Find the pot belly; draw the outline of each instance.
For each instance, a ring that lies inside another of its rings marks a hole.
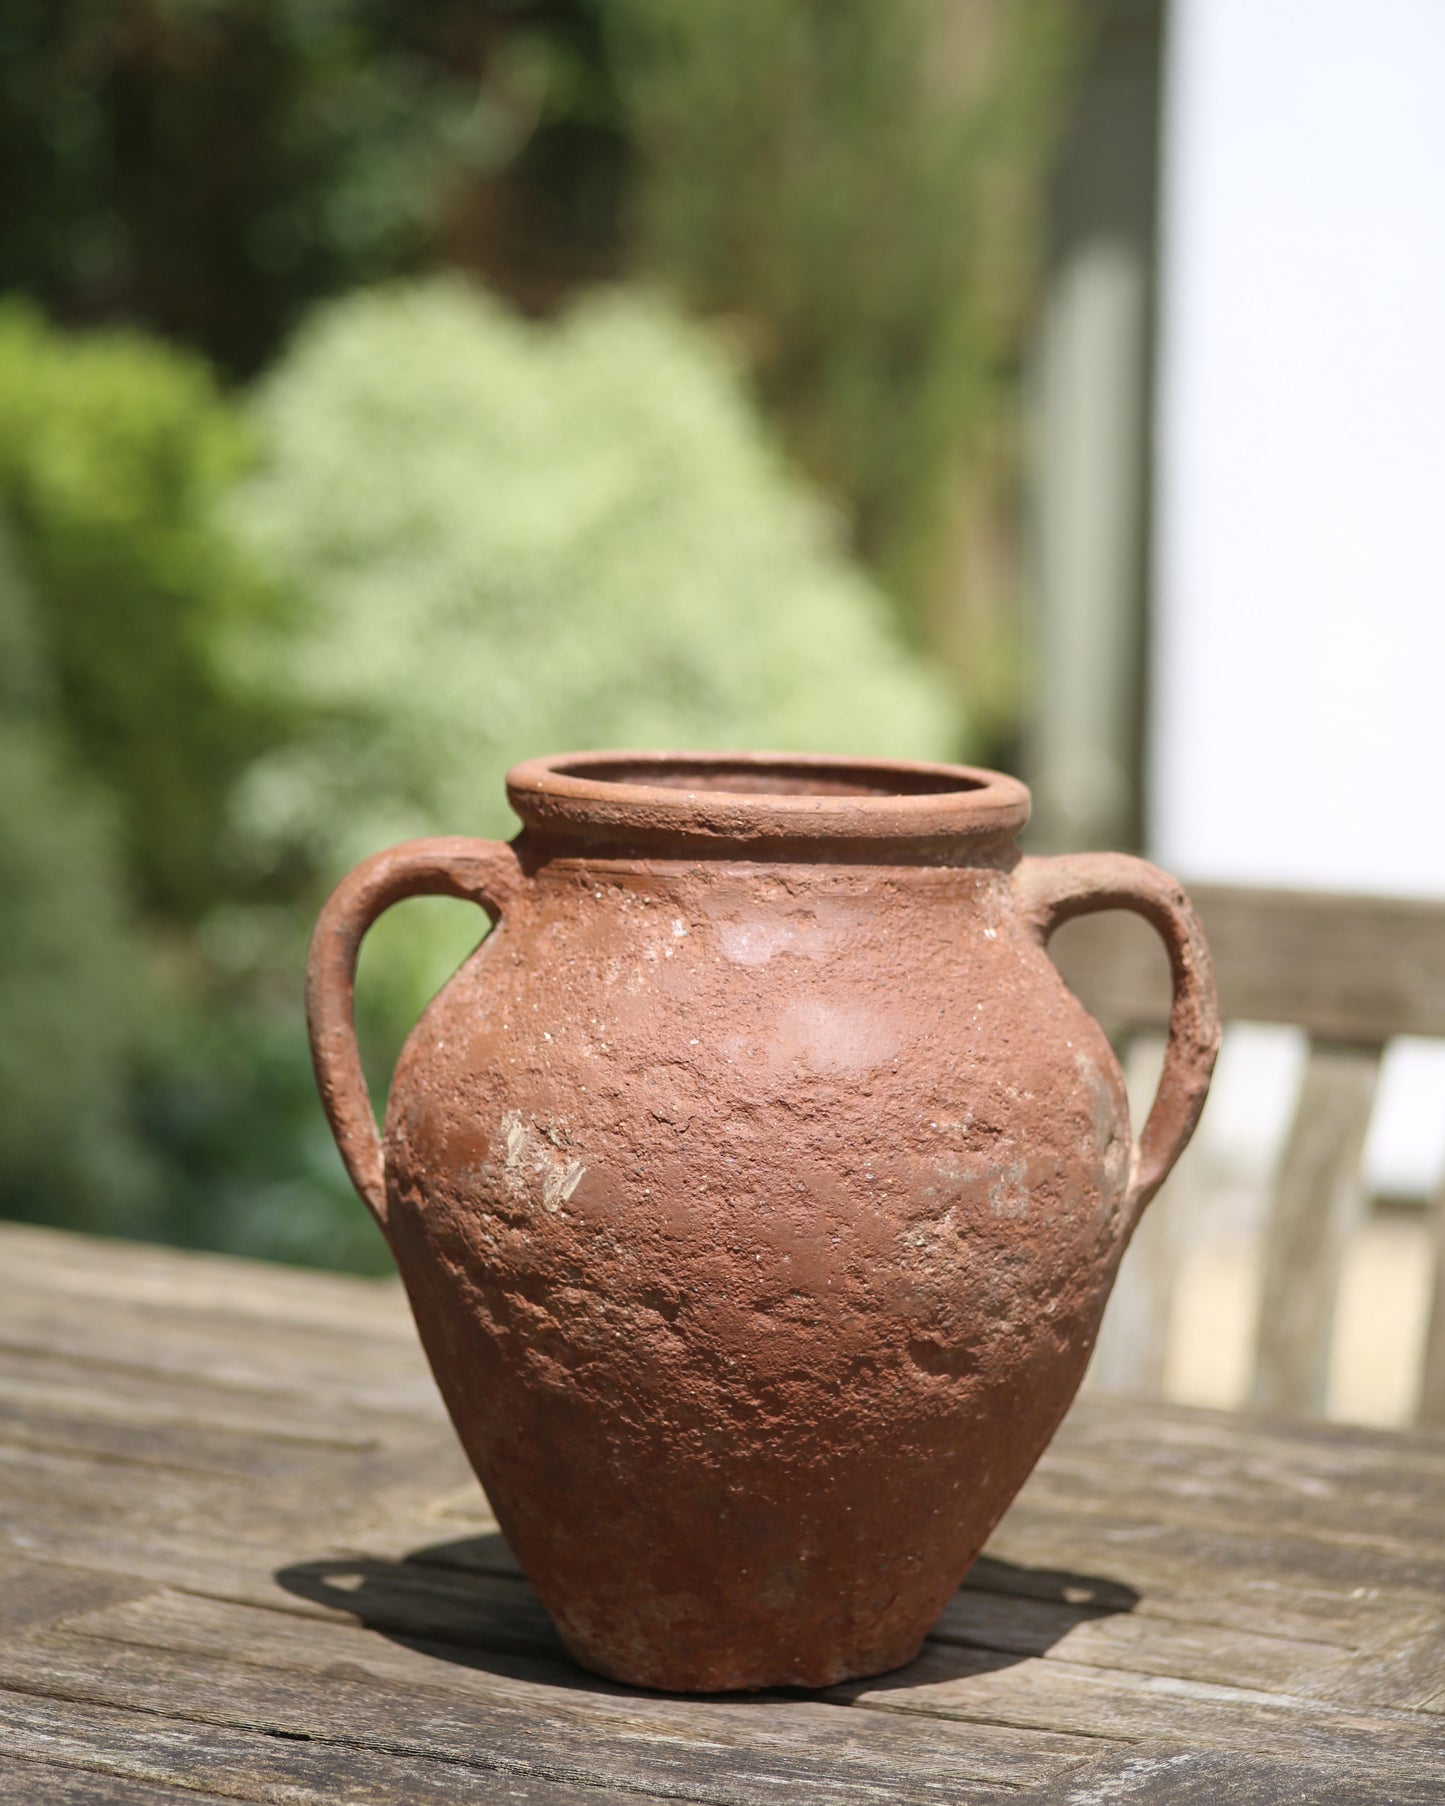
[[[1119,1097],[1079,1076],[1076,1062],[1049,1096],[1049,1124],[1023,1110],[989,1120],[902,1083],[855,1104],[845,1121],[800,1099],[732,1100],[705,1119],[671,1120],[665,1086],[648,1111],[595,1132],[500,1084],[402,1099],[388,1144],[394,1247],[440,1388],[510,1543],[573,1653],[587,1666],[633,1684],[690,1690],[824,1684],[907,1662],[1051,1436],[1083,1373],[1117,1257],[1116,1214],[1124,1177]]]

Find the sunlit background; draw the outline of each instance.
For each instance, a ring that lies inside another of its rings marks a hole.
[[[1444,8],[1423,0],[480,0],[9,0],[0,13],[0,1210],[14,1218],[377,1272],[388,1255],[347,1186],[314,1098],[300,1009],[299,967],[319,899],[358,856],[417,833],[509,833],[501,774],[527,755],[605,745],[778,747],[968,760],[1016,769],[1036,790],[1032,848],[1131,847],[1194,879],[1445,898],[1440,682],[1445,663],[1445,209]],[[1329,1408],[1348,1417],[1407,1419],[1428,1306],[1431,1199],[1445,1170],[1445,1060],[1438,1045],[1391,1047],[1365,1159],[1368,1201],[1345,1274]],[[1261,1211],[1303,1060],[1287,1029],[1234,1032],[1200,1144],[1213,1181],[1190,1223],[1162,1384],[1177,1397],[1234,1405],[1246,1394]],[[412,1019],[479,932],[466,906],[426,901],[381,923],[362,962],[362,1033],[377,1090]],[[1139,1382],[1106,1341],[1096,1384]]]

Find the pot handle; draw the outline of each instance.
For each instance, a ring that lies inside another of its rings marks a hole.
[[[1156,929],[1168,952],[1173,986],[1168,1042],[1156,1096],[1136,1144],[1131,1182],[1124,1205],[1126,1237],[1132,1231],[1189,1140],[1202,1109],[1219,1046],[1220,1024],[1212,962],[1198,917],[1179,883],[1145,860],[1114,852],[1022,858],[1012,877],[1020,914],[1042,946],[1060,923],[1082,915],[1123,907],[1140,915]]]
[[[402,843],[363,861],[340,882],[321,911],[309,946],[306,990],[308,1027],[314,1068],[323,1108],[349,1177],[385,1234],[388,1225],[383,1148],[368,1094],[356,1038],[353,1009],[356,962],[366,929],[391,905],[417,895],[444,895],[479,904],[495,926],[524,876],[515,853],[506,843],[458,837],[438,837]]]

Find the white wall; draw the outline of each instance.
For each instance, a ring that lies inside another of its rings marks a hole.
[[[1445,0],[1174,0],[1167,49],[1155,639],[1151,702],[1151,842],[1162,860],[1194,876],[1445,896],[1445,137]]]
[[[1159,861],[1189,877],[1445,896],[1445,0],[1171,0],[1166,79],[1150,761],[1150,847]],[[1445,1070],[1436,1051],[1394,1053],[1369,1155],[1377,1183],[1392,1188],[1427,1183],[1445,1158]]]

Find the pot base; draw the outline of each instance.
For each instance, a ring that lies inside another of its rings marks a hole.
[[[773,1648],[764,1653],[719,1648],[702,1657],[676,1658],[665,1652],[639,1650],[630,1659],[613,1649],[585,1645],[562,1633],[562,1641],[572,1659],[589,1671],[626,1686],[679,1694],[753,1693],[783,1689],[818,1690],[846,1682],[876,1677],[906,1667],[918,1657],[925,1637],[911,1634],[906,1640],[849,1652],[797,1649],[790,1653]]]

